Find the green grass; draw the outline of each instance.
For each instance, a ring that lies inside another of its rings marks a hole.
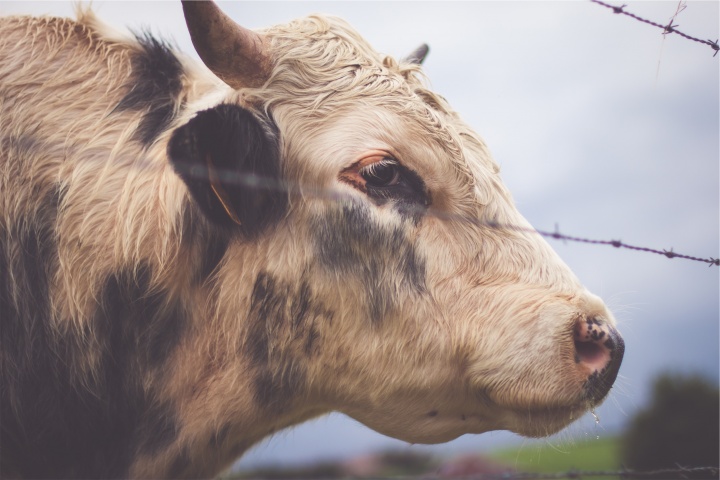
[[[488,456],[497,460],[519,471],[530,472],[555,473],[571,471],[614,471],[620,469],[619,442],[617,438],[603,438],[598,440],[588,440],[572,442],[564,442],[560,444],[536,444],[510,449],[505,449],[491,452]],[[581,477],[588,480],[593,477]]]

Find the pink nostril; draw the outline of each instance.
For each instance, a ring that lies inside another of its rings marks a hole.
[[[575,347],[578,358],[578,363],[582,362],[585,363],[596,363],[605,357],[605,349],[601,346],[595,343],[590,342],[586,342],[575,340]]]
[[[589,367],[591,371],[603,370],[611,360],[611,343],[608,344],[610,337],[604,324],[593,318],[582,318],[576,325],[574,333],[574,342],[576,357],[575,356],[576,363]]]
[[[584,391],[587,399],[591,405],[595,405],[602,401],[608,393],[617,377],[624,354],[625,347],[623,339],[614,327],[606,322],[592,317],[578,319],[574,329],[575,360],[581,373],[587,376],[584,385]]]

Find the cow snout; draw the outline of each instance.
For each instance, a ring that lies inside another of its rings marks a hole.
[[[575,360],[578,365],[587,375],[587,380],[584,386],[586,398],[591,405],[597,404],[605,398],[617,377],[624,353],[624,341],[615,328],[604,321],[593,317],[584,317],[576,323],[574,331]]]

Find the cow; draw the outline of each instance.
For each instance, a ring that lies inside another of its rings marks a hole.
[[[237,24],[211,2],[183,2],[186,24],[201,64],[148,33],[129,34],[109,29],[86,8],[79,8],[75,19],[13,16],[0,19],[0,465],[3,478],[196,478],[217,475],[256,442],[282,429],[332,411],[339,411],[382,433],[411,443],[440,443],[464,434],[503,429],[534,437],[555,433],[603,401],[617,376],[625,347],[613,315],[598,297],[590,293],[516,209],[486,145],[441,96],[427,88],[422,71],[423,48],[403,61],[378,53],[342,19],[316,15],[254,32]]]

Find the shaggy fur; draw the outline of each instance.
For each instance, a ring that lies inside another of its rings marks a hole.
[[[266,30],[274,70],[262,88],[231,90],[208,71],[150,36],[125,36],[103,27],[90,12],[80,11],[77,19],[9,17],[0,21],[0,475],[14,477],[192,478],[216,475],[258,440],[283,428],[336,409],[379,431],[412,442],[440,442],[465,434],[505,428],[532,436],[555,432],[606,395],[623,354],[612,316],[599,299],[587,292],[541,238],[530,234],[441,218],[459,216],[525,226],[485,145],[441,97],[425,88],[420,67],[377,54],[353,29],[337,18],[314,16]],[[378,152],[398,162],[402,189],[375,190],[381,201],[349,179],[347,170]],[[582,322],[608,333],[613,369],[592,365],[576,352],[573,333]],[[271,182],[250,185],[248,173]],[[214,165],[220,165],[218,181],[212,179]]]

